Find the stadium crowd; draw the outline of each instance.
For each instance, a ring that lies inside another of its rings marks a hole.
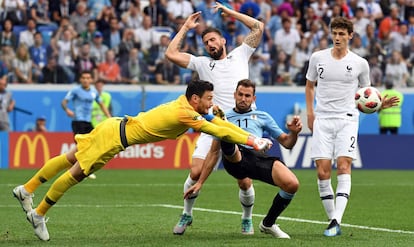
[[[249,30],[236,20],[214,13],[210,7],[215,4],[215,0],[151,0],[147,1],[133,0],[58,0],[54,1],[40,0],[1,0],[0,53],[0,78],[5,78],[10,83],[43,83],[64,84],[77,82],[82,71],[87,70],[93,71],[94,79],[113,84],[134,84],[141,83],[164,84],[185,84],[195,76],[190,70],[180,68],[164,57],[166,47],[189,15],[197,11],[202,11],[202,21],[196,30],[189,32],[181,47],[183,51],[196,55],[205,54],[201,35],[205,27],[213,26],[222,30],[229,52],[240,43]],[[368,60],[371,68],[371,78],[373,86],[383,86],[383,82],[391,80],[396,88],[414,86],[414,0],[229,0],[221,0],[236,10],[247,14],[264,22],[266,27],[262,42],[250,62],[250,79],[260,85],[304,86],[305,82],[304,76],[310,55],[314,51],[330,46],[329,25],[331,18],[338,16],[345,16],[354,22],[354,35],[350,45],[351,50]]]

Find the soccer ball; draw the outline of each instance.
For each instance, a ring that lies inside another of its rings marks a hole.
[[[382,100],[380,92],[375,88],[373,87],[365,87],[358,89],[355,95],[355,103],[358,110],[364,113],[369,114],[373,113],[377,111],[381,108]]]

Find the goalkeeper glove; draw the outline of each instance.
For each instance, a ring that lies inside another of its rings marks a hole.
[[[266,138],[259,138],[251,135],[248,139],[247,145],[251,146],[257,151],[265,152],[269,150],[272,146],[273,144],[271,140]]]
[[[212,109],[213,111],[213,115],[222,119],[222,120],[226,120],[226,117],[224,112],[218,105],[214,105]]]

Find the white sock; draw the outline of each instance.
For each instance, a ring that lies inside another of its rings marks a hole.
[[[337,176],[337,181],[338,181],[336,193],[336,201],[334,217],[337,221],[340,224],[347,205],[351,190],[351,175],[349,174],[342,174]]]
[[[239,198],[242,208],[243,213],[242,214],[242,219],[250,219],[252,218],[252,214],[255,197],[255,191],[253,185],[248,189],[246,190],[239,189]]]
[[[329,220],[333,219],[335,210],[334,193],[331,183],[331,179],[323,180],[319,180],[318,178],[318,184],[319,194],[324,208]]]
[[[188,215],[192,215],[192,212],[195,201],[197,196],[198,196],[199,192],[192,194],[192,196],[190,198],[184,199],[184,206],[183,213],[187,214]],[[190,175],[189,174],[184,184],[184,192],[186,191],[198,181],[191,179]]]

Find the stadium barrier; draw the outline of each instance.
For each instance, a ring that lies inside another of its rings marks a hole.
[[[72,132],[49,132],[44,133],[36,132],[0,132],[1,145],[0,150],[0,168],[7,169],[38,169],[50,158],[65,152],[74,146]],[[155,143],[135,145],[129,147],[119,154],[106,165],[104,169],[190,169],[191,157],[198,136],[197,132],[183,135],[179,140],[167,140]],[[413,169],[412,162],[414,155],[411,150],[414,145],[414,138],[410,135],[387,136],[383,135],[359,135],[357,159],[352,166],[357,169]],[[296,169],[310,169],[315,167],[310,158],[310,142],[312,137],[308,135],[301,135],[292,151],[274,144],[269,154],[281,157],[289,168]]]

